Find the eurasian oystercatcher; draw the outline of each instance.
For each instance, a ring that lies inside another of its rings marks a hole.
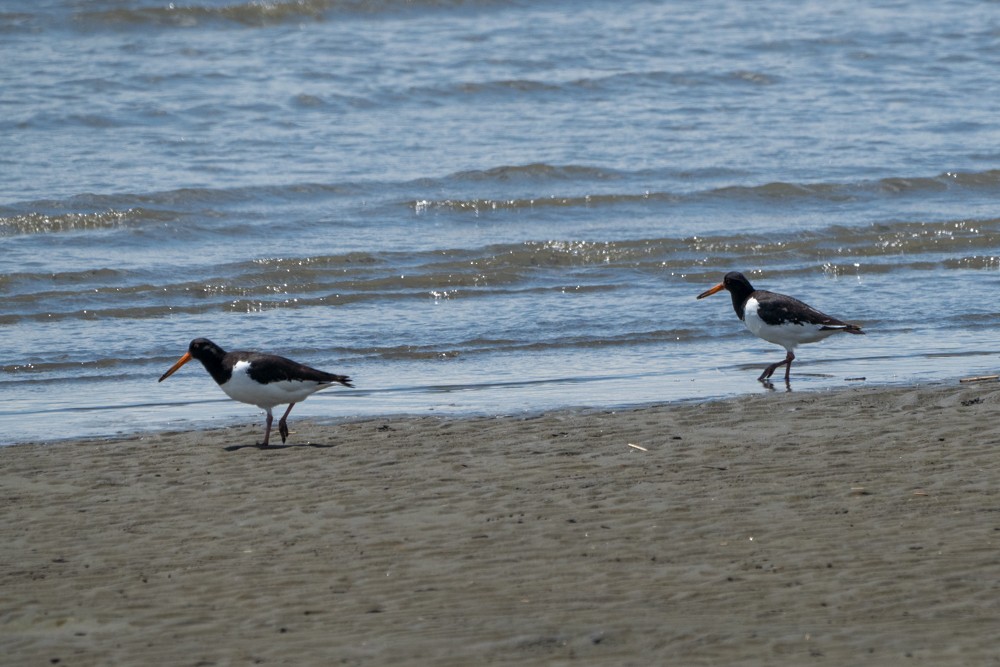
[[[763,290],[756,290],[744,275],[738,272],[730,272],[725,275],[722,282],[696,297],[702,299],[725,289],[730,292],[734,309],[739,318],[754,335],[769,342],[783,346],[788,351],[785,359],[767,367],[757,380],[766,383],[776,369],[782,365],[786,365],[785,382],[789,384],[790,366],[795,357],[793,352],[797,345],[816,342],[838,332],[865,334],[858,325],[850,324],[829,316],[792,297]]]
[[[272,408],[277,405],[288,404],[288,408],[279,421],[279,433],[284,444],[288,436],[287,417],[296,403],[302,401],[315,392],[337,383],[351,388],[350,377],[321,371],[280,356],[255,352],[243,351],[227,352],[208,339],[198,338],[191,341],[188,351],[167,371],[158,379],[160,383],[193,358],[199,360],[223,391],[232,399],[257,406],[267,413],[265,435],[261,448],[267,447],[273,419]]]

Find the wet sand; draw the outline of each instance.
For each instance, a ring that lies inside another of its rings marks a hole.
[[[445,665],[994,664],[1000,656],[1000,384],[981,384],[764,394],[723,401],[607,412],[563,411],[529,417],[457,419],[395,417],[331,425],[292,420],[290,446],[265,450],[247,447],[261,436],[258,421],[239,428],[0,448],[4,540],[0,541],[0,652],[11,665],[392,665]]]

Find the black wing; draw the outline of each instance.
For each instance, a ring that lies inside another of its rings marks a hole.
[[[263,384],[284,381],[310,381],[328,384],[339,383],[345,386],[353,387],[348,376],[334,374],[319,370],[280,356],[260,353],[247,353],[241,357],[251,364],[248,373],[252,379]]]
[[[854,326],[827,315],[803,302],[789,296],[761,290],[753,292],[753,297],[758,303],[758,314],[763,321],[770,325],[779,325],[784,323],[823,325],[838,328]]]

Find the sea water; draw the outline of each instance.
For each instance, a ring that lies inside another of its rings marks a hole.
[[[487,0],[115,1],[9,1],[0,12],[0,442],[9,443],[259,421],[255,408],[229,401],[196,363],[158,385],[156,381],[196,337],[208,337],[227,349],[263,349],[354,378],[356,389],[331,388],[295,408],[292,417],[337,418],[391,414],[516,414],[577,405],[601,408],[767,392],[755,378],[785,351],[751,336],[736,317],[727,294],[694,300],[731,270],[742,270],[757,287],[790,294],[869,332],[800,348],[791,373],[794,392],[868,384],[942,382],[1000,370],[1000,88],[1000,4],[958,1],[899,3],[569,1],[505,2]]]

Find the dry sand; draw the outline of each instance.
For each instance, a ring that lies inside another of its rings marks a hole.
[[[0,550],[0,654],[8,665],[562,665],[774,665],[982,665],[1000,662],[1000,386],[995,383],[915,388],[853,388],[823,393],[776,393],[694,405],[670,405],[613,412],[561,411],[530,418],[386,418],[334,425],[294,421],[288,448],[238,447],[258,440],[261,426],[0,448],[4,532]]]

